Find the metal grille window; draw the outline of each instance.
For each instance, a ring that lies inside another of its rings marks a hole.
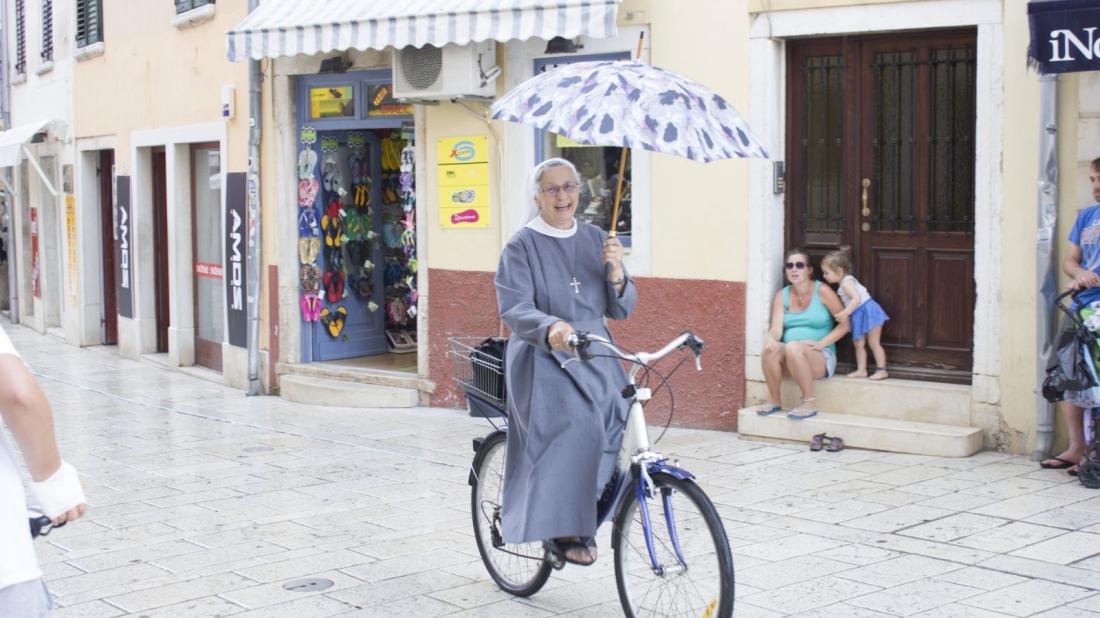
[[[42,34],[41,57],[42,62],[51,62],[53,59],[53,31],[52,8],[52,0],[42,0]]]
[[[931,98],[930,114],[929,191],[931,201],[927,217],[929,231],[972,233],[974,224],[975,104],[974,97],[975,49],[971,46],[959,48],[936,49],[932,51]]]
[[[876,230],[891,232],[913,232],[915,203],[914,192],[915,161],[914,90],[918,60],[916,51],[899,51],[876,54],[872,65],[876,115],[874,121],[875,132],[873,137],[875,204],[873,215]]]
[[[76,12],[77,16],[76,44],[79,48],[103,41],[102,20],[102,0],[77,0]]]
[[[25,0],[15,0],[16,43],[16,50],[15,73],[18,75],[26,74],[26,33],[25,10]]]
[[[215,0],[175,0],[176,10],[177,14],[185,12],[194,8],[209,4],[215,4]]]
[[[803,110],[804,116],[802,144],[805,169],[803,229],[807,231],[839,231],[844,220],[841,208],[841,182],[843,170],[843,114],[845,82],[844,78],[845,64],[843,55],[826,55],[806,58],[803,68],[804,81]]]

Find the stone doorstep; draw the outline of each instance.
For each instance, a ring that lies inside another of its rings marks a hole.
[[[435,391],[437,385],[433,381],[422,379],[411,373],[382,370],[364,369],[312,363],[296,364],[280,362],[276,364],[276,374],[281,377],[293,375],[338,380],[416,390],[428,395]]]
[[[748,438],[763,438],[808,443],[814,435],[822,433],[842,438],[846,446],[874,450],[941,457],[967,457],[982,450],[982,431],[976,428],[878,418],[874,417],[820,411],[817,416],[803,420],[792,420],[785,417],[789,408],[769,416],[758,416],[755,407],[740,409],[738,416],[738,430],[741,436]]]
[[[406,408],[417,407],[420,403],[420,393],[414,389],[403,388],[349,381],[298,375],[284,375],[280,381],[280,396],[284,399],[298,403],[326,406],[358,408]]]
[[[815,402],[819,410],[841,411],[846,414],[892,420],[969,427],[971,423],[971,386],[920,381],[893,379],[878,381],[834,376],[830,379],[814,381]],[[793,379],[784,378],[781,387],[781,402],[787,411],[800,403],[801,393]],[[746,381],[746,405],[752,405],[765,402],[768,392],[765,382]]]

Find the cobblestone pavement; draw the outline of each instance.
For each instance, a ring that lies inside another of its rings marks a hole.
[[[542,592],[521,601],[499,591],[482,568],[472,537],[467,480],[472,438],[486,433],[487,423],[451,409],[363,410],[303,406],[272,397],[247,398],[239,391],[116,356],[103,349],[79,349],[4,323],[53,401],[64,456],[83,473],[91,505],[87,518],[36,542],[60,618],[136,615],[150,618],[233,617],[467,617],[620,616],[606,526],[599,543],[604,553],[595,567],[556,571]],[[736,434],[671,429],[657,450],[678,455],[720,508],[733,549],[737,573],[737,617],[963,617],[1042,616],[1048,618],[1100,616],[1100,493],[1084,488],[1064,473],[1040,470],[1025,458],[987,452],[965,459],[942,459],[856,450],[812,453],[799,446],[742,441]],[[282,584],[308,575],[330,579],[335,585],[319,593],[287,591]]]

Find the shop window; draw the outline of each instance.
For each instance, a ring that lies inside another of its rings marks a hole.
[[[25,0],[15,0],[16,43],[16,54],[15,71],[16,75],[26,75],[26,33],[25,10]]]
[[[52,62],[53,58],[53,31],[52,8],[52,0],[43,0],[42,7],[42,34],[41,57],[42,62]]]
[[[204,5],[215,4],[215,0],[175,0],[176,9],[176,13],[179,14]]]
[[[610,232],[622,150],[618,147],[588,146],[574,142],[565,137],[546,131],[536,131],[537,162],[556,157],[563,158],[573,163],[581,177],[580,194],[576,214],[578,219]],[[631,174],[633,155],[628,151],[623,169],[622,191],[616,228],[617,234],[625,246],[631,246],[631,198],[632,192]],[[630,53],[617,53],[563,58],[559,57],[535,60],[535,73],[540,74],[572,62],[602,60],[629,60]]]
[[[102,0],[77,0],[76,12],[77,18],[76,44],[79,49],[103,41],[102,24]]]

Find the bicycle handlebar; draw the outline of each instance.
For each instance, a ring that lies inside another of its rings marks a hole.
[[[587,361],[594,357],[589,350],[589,346],[593,343],[598,343],[622,359],[636,364],[631,373],[631,379],[638,366],[645,365],[662,358],[672,352],[687,347],[691,348],[695,356],[696,369],[702,371],[700,357],[705,346],[703,341],[690,332],[686,331],[656,352],[648,353],[642,352],[634,354],[625,353],[609,340],[601,336],[581,331],[575,331],[568,337],[568,345],[577,350],[579,358],[568,359],[562,366],[575,360]]]

